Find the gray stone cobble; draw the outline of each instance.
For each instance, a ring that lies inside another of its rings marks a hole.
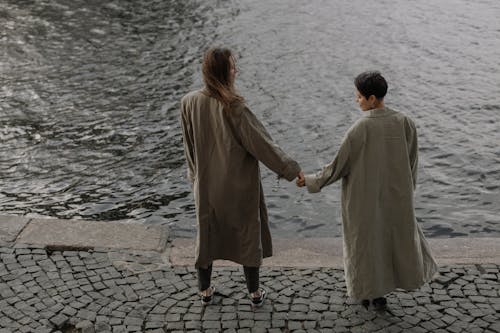
[[[0,331],[25,332],[55,332],[68,324],[86,323],[90,332],[172,332],[177,331],[222,332],[431,332],[500,332],[500,302],[498,272],[498,265],[453,265],[440,267],[440,275],[431,283],[413,292],[395,292],[387,295],[389,312],[376,312],[371,308],[367,310],[356,301],[347,298],[342,270],[323,268],[318,269],[266,268],[261,269],[261,285],[268,290],[269,297],[262,308],[253,311],[250,305],[241,269],[232,267],[214,268],[213,280],[218,292],[214,297],[214,305],[203,308],[199,302],[195,269],[188,267],[166,267],[158,255],[147,253],[130,253],[118,251],[50,251],[24,244],[23,246],[0,246]]]

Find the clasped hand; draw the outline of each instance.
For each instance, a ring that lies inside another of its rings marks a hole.
[[[305,179],[303,171],[300,171],[297,177],[296,181],[296,185],[299,187],[301,187],[305,186]]]

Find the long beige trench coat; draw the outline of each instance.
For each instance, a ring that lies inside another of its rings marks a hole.
[[[412,120],[405,115],[387,108],[365,111],[365,116],[356,122],[347,133],[334,160],[315,175],[306,175],[306,184],[309,192],[319,192],[321,188],[342,178],[342,207],[345,273],[348,295],[359,300],[380,297],[397,288],[409,290],[418,288],[433,277],[437,267],[423,234],[415,219],[414,208],[414,189],[416,185],[418,152],[416,128]]]
[[[290,181],[297,177],[301,169],[298,164],[284,153],[273,141],[263,126],[250,110],[242,104],[225,111],[220,101],[206,95],[203,91],[195,91],[184,96],[181,101],[181,120],[183,132],[185,154],[188,167],[188,177],[192,182],[198,223],[195,266],[205,268],[216,259],[227,259],[251,268],[260,266],[263,258],[272,256],[272,244],[268,221],[268,217],[260,177],[259,160],[271,170]]]

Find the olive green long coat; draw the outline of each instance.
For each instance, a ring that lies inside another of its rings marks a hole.
[[[412,120],[405,115],[387,108],[365,111],[365,116],[356,122],[347,133],[334,160],[315,175],[306,175],[306,184],[310,193],[319,192],[321,188],[342,178],[342,207],[345,273],[348,295],[356,299],[371,299],[382,296],[397,288],[409,290],[417,288],[432,278],[437,268],[429,247],[420,228],[416,222],[414,211],[414,189],[416,184],[418,153],[416,128]]]
[[[198,223],[195,266],[205,268],[216,259],[226,259],[250,267],[260,267],[263,258],[272,256],[272,244],[268,221],[268,217],[260,177],[259,160],[271,170],[290,181],[300,173],[300,166],[282,151],[273,141],[263,126],[250,110],[242,104],[234,107],[230,110],[225,110],[220,102],[201,91],[195,91],[184,96],[181,101],[181,119],[185,152],[188,168],[188,177],[192,182]]]

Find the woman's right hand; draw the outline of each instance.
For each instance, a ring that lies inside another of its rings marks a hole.
[[[296,185],[299,187],[301,187],[305,186],[305,179],[303,171],[300,171],[297,177],[296,181]]]

